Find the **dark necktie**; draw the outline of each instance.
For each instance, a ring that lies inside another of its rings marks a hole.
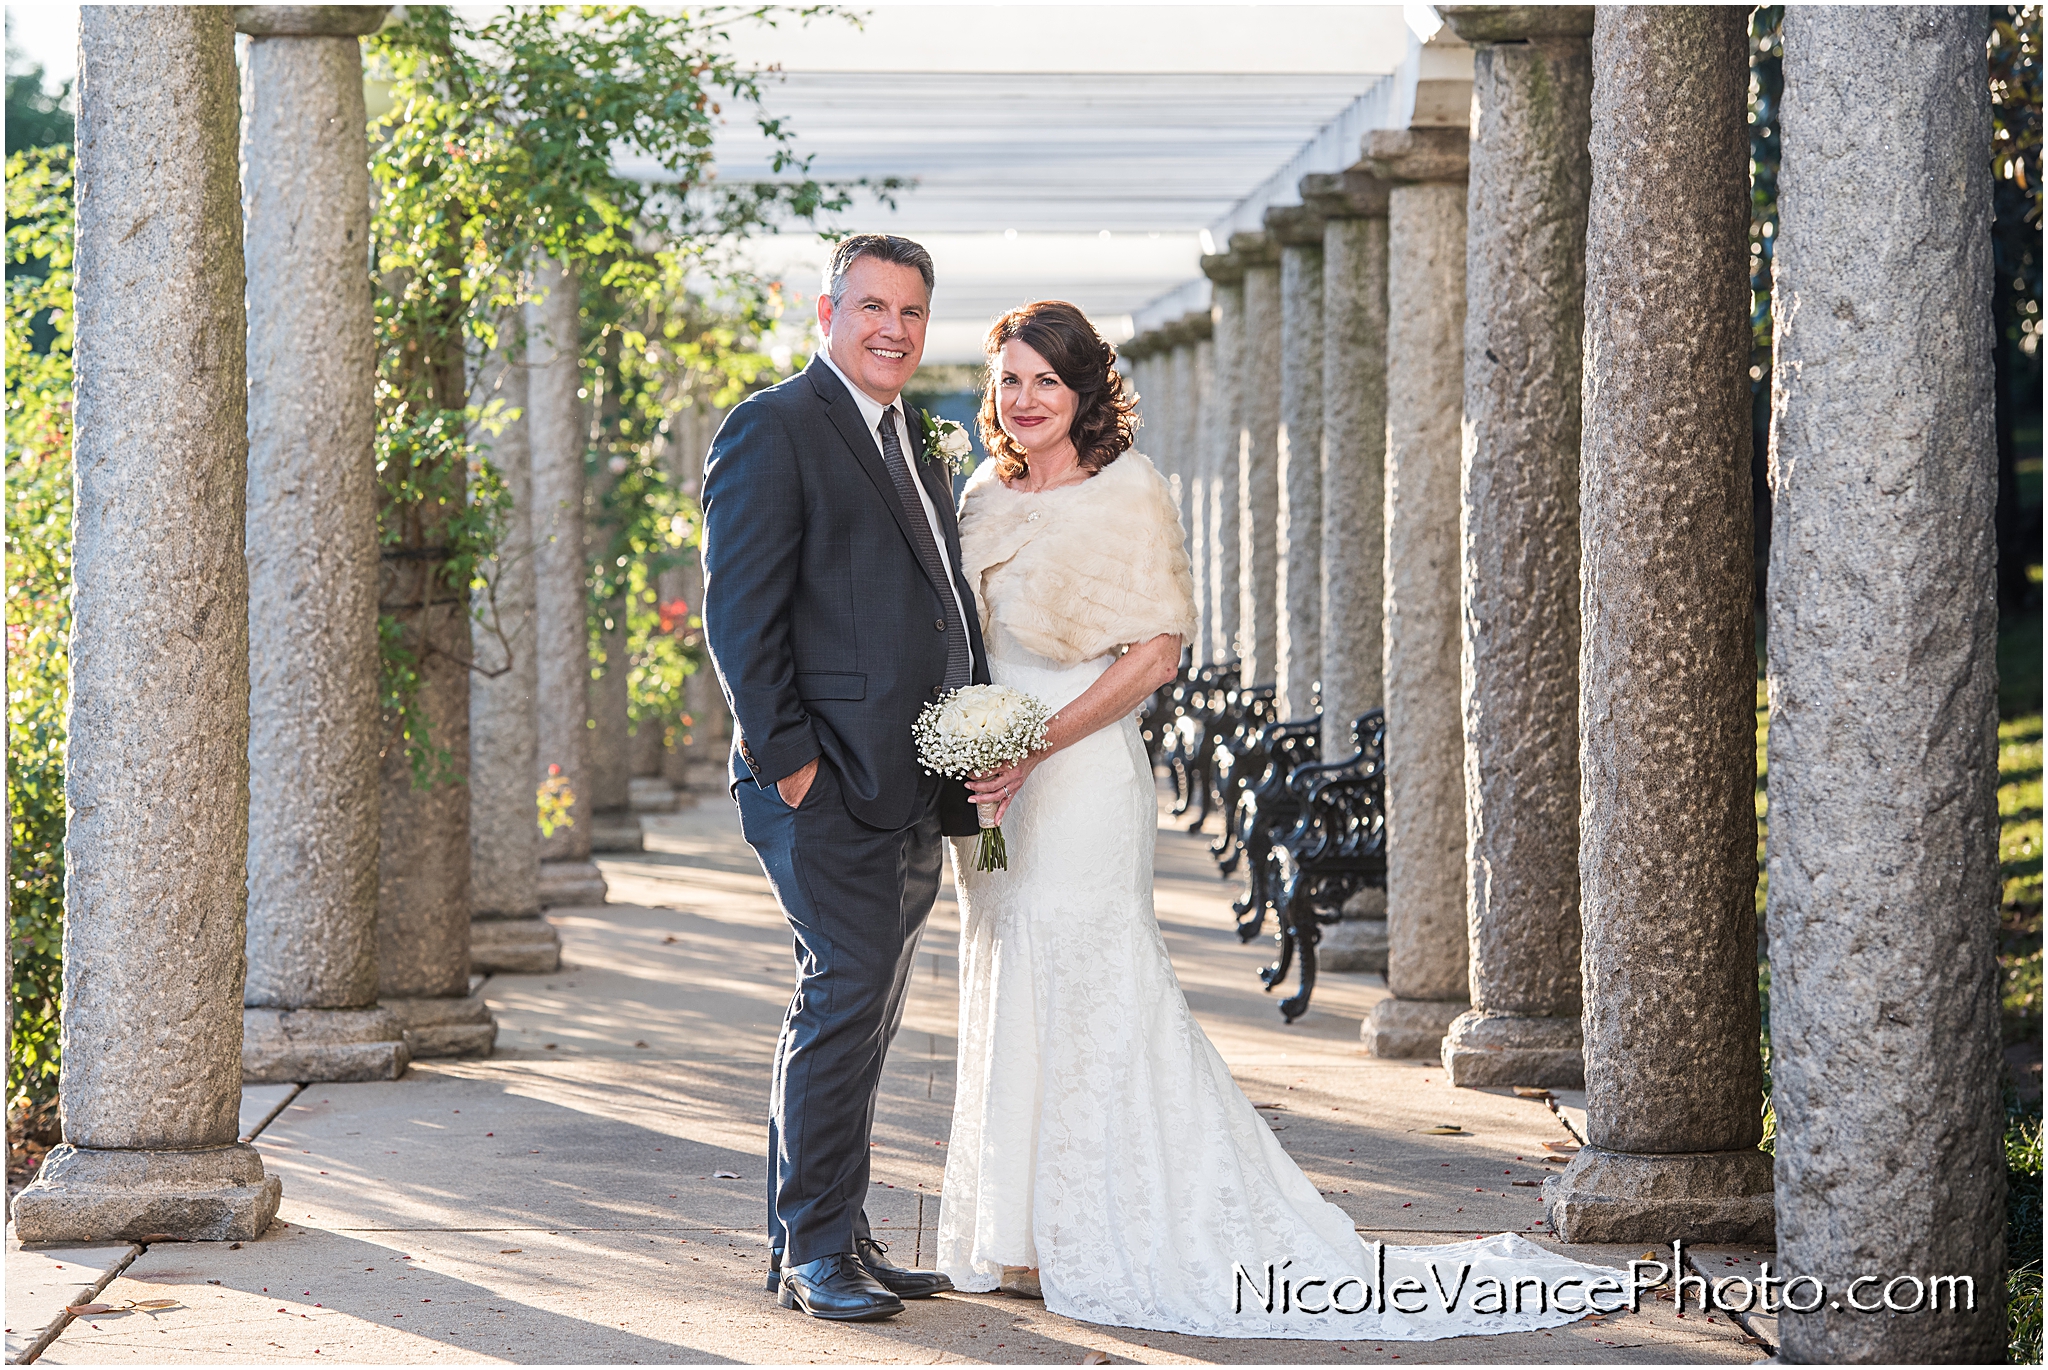
[[[895,409],[886,409],[877,427],[886,464],[897,490],[916,554],[935,585],[943,587],[940,597],[943,617],[934,623],[946,634],[947,664],[943,689],[950,691],[966,686],[972,679],[971,652],[955,595],[915,485],[915,476],[908,466],[895,426]]]

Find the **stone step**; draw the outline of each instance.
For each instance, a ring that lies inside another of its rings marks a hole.
[[[638,815],[631,811],[612,810],[594,814],[591,818],[591,847],[594,852],[634,852],[644,850],[643,830]]]
[[[1388,933],[1386,919],[1354,918],[1347,915],[1342,921],[1323,929],[1317,949],[1319,969],[1327,971],[1364,972],[1385,972],[1388,961]]]
[[[547,974],[560,967],[560,938],[555,928],[543,918],[475,920],[471,925],[471,968],[478,973]]]
[[[541,864],[538,891],[542,908],[585,907],[604,904],[608,892],[604,878],[592,861],[564,861],[548,861]]]
[[[658,777],[635,776],[629,782],[629,806],[635,813],[650,812],[673,812],[678,806],[679,799],[676,789],[668,780]]]
[[[362,1009],[307,1008],[303,1009],[245,1008],[242,1052],[242,1078],[247,1083],[326,1082],[396,1079],[403,1075],[411,1059],[399,1019],[387,1010],[374,1006]]]
[[[414,1059],[458,1057],[479,1057],[491,1055],[498,1028],[480,992],[460,997],[395,999],[386,997],[381,1003],[405,1025],[405,1038]]]

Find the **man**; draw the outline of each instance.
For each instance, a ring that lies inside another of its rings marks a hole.
[[[770,1283],[783,1305],[836,1321],[885,1318],[903,1310],[902,1301],[952,1288],[944,1275],[889,1264],[861,1209],[869,1181],[869,1147],[884,1057],[901,1019],[916,948],[941,880],[942,834],[971,835],[979,826],[963,785],[923,774],[910,729],[922,706],[951,689],[988,680],[972,592],[964,580],[948,470],[925,456],[921,422],[898,397],[921,360],[934,279],[930,254],[907,238],[858,234],[837,245],[817,308],[827,347],[799,375],[736,406],[714,440],[703,481],[705,638],[736,723],[730,780],[743,824],[794,932],[798,981],[777,1046],[771,1088],[769,1150]]]

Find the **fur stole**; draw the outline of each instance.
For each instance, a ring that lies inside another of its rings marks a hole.
[[[994,459],[983,461],[962,492],[959,523],[964,571],[978,598],[984,633],[997,621],[1026,649],[1069,666],[1166,633],[1190,638],[1195,628],[1192,575],[1183,532],[1168,484],[1145,456],[1131,450],[1085,482],[1042,493],[1014,492],[997,479]]]

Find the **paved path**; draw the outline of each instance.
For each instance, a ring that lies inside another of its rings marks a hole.
[[[1230,1341],[1091,1327],[1002,1294],[922,1300],[888,1323],[834,1327],[779,1309],[762,1289],[766,1066],[791,982],[788,934],[721,795],[678,813],[651,819],[647,853],[603,860],[613,902],[557,912],[569,968],[554,976],[494,976],[486,991],[500,1022],[499,1051],[487,1061],[421,1063],[397,1083],[251,1088],[243,1122],[285,1190],[279,1224],[259,1242],[25,1251],[9,1235],[5,1311],[11,1361],[86,1291],[112,1306],[174,1298],[175,1308],[76,1317],[40,1352],[39,1363],[270,1362],[1079,1362],[1093,1351],[1120,1362],[1755,1361],[1764,1353],[1724,1317],[1676,1316],[1668,1302],[1543,1333],[1422,1343]],[[1384,989],[1378,976],[1328,975],[1307,1018],[1286,1027],[1253,975],[1266,950],[1241,946],[1230,929],[1227,892],[1195,837],[1162,828],[1158,906],[1170,949],[1195,1012],[1306,1173],[1371,1236],[1416,1243],[1511,1229],[1542,1239],[1543,1143],[1570,1140],[1545,1105],[1501,1091],[1450,1090],[1435,1065],[1370,1060],[1358,1047],[1359,1020]],[[914,995],[885,1080],[870,1213],[901,1255],[931,1256],[954,1070],[956,909],[947,890],[924,940]],[[1737,1274],[1768,1252],[1700,1252],[1711,1270]],[[1619,1266],[1643,1250],[1593,1247],[1573,1254]],[[1424,1133],[1449,1122],[1466,1135]]]

